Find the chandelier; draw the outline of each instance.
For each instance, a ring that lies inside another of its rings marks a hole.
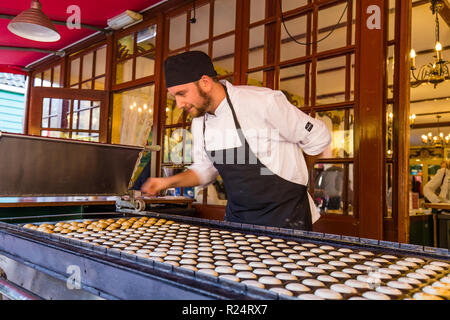
[[[435,34],[436,42],[435,47],[436,55],[434,56],[435,60],[434,61],[422,66],[418,70],[417,77],[415,73],[416,68],[415,61],[416,54],[414,49],[411,50],[411,69],[412,77],[416,80],[411,83],[411,87],[415,88],[419,86],[423,83],[430,83],[434,85],[434,89],[440,83],[446,80],[450,79],[449,68],[448,66],[449,62],[443,59],[442,52],[442,45],[439,40],[439,14],[440,10],[445,6],[442,0],[431,0],[431,5],[430,9],[435,17]]]
[[[437,128],[438,134],[434,136],[433,136],[431,132],[428,132],[427,136],[425,134],[421,136],[422,142],[423,143],[430,146],[434,146],[439,147],[448,145],[450,141],[450,134],[444,137],[444,133],[440,131],[439,124],[439,119],[442,117],[439,115],[436,116],[437,120]]]

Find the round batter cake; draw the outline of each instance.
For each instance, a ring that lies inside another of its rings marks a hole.
[[[341,300],[343,299],[342,295],[338,292],[328,289],[318,289],[313,293],[316,295],[322,298],[329,300]]]
[[[239,272],[236,275],[238,278],[248,280],[252,280],[257,279],[257,275],[251,272],[243,271]]]
[[[295,270],[290,273],[301,279],[308,278],[312,278],[312,274],[310,274],[310,273],[303,270]]]
[[[278,278],[270,276],[263,276],[261,277],[257,280],[265,285],[278,285],[282,284],[281,280],[278,279]]]
[[[332,290],[338,292],[342,294],[356,294],[357,292],[358,291],[354,288],[344,284],[334,284],[330,286],[331,291]]]
[[[379,292],[373,291],[367,291],[362,294],[362,296],[370,300],[391,300],[391,298],[387,295]]]
[[[298,283],[290,283],[285,286],[286,289],[291,291],[294,292],[299,293],[310,292],[311,290],[310,288],[302,284]]]
[[[311,288],[314,288],[325,287],[324,283],[318,280],[314,279],[304,279],[301,283]]]
[[[219,279],[224,279],[235,282],[240,282],[240,279],[236,276],[229,274],[224,274],[219,276]]]
[[[297,296],[299,298],[297,299],[306,300],[325,300],[325,299],[313,294],[301,294]]]
[[[279,294],[280,295],[293,296],[293,293],[292,292],[288,290],[283,288],[275,287],[276,288],[272,288],[268,290],[273,291]]]
[[[376,290],[377,292],[385,294],[392,297],[398,297],[402,295],[402,293],[399,289],[388,286],[380,286],[376,288]]]
[[[347,273],[346,273],[339,271],[335,271],[331,273],[330,276],[340,279],[348,279],[352,277]]]
[[[272,276],[274,273],[271,271],[267,269],[254,269],[253,272],[254,273],[260,276]]]
[[[322,281],[324,283],[328,284],[328,285],[332,283],[338,283],[339,281],[339,280],[331,276],[327,275],[321,275],[317,277],[317,280]]]
[[[276,273],[276,278],[277,278],[283,281],[297,281],[298,279],[295,275],[288,273],[278,273],[277,275]]]
[[[250,286],[257,287],[263,289],[265,288],[264,284],[255,280],[245,280],[240,283],[242,283],[246,285],[246,286]]]
[[[346,280],[344,284],[350,287],[352,287],[356,289],[370,289],[369,283],[360,281],[359,280],[349,279],[350,280]]]

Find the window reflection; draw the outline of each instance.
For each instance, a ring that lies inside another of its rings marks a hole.
[[[154,84],[147,86],[114,94],[113,109],[113,114],[112,135],[111,139],[113,143],[129,145],[144,146],[150,141],[151,137],[150,133],[153,123]]]
[[[343,110],[337,110],[318,112],[317,111],[316,118],[324,122],[331,133],[332,142],[325,151],[321,154],[320,158],[346,158],[353,157],[354,153],[353,152],[354,114],[353,109],[345,109]]]

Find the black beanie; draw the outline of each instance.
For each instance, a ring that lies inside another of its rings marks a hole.
[[[208,55],[201,51],[189,51],[191,52],[186,52],[173,56],[167,58],[164,63],[164,67],[166,86],[167,88],[200,80],[203,75],[206,75],[211,77],[218,76]]]

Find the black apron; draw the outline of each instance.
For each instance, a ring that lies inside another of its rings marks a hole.
[[[244,223],[312,231],[312,224],[310,208],[307,191],[307,187],[284,179],[277,175],[270,172],[268,168],[262,164],[252,152],[242,131],[233,106],[226,88],[224,86],[228,103],[231,109],[234,121],[241,143],[240,147],[214,151],[206,151],[205,136],[205,116],[203,122],[203,139],[205,150],[216,168],[223,179],[228,200],[226,208],[225,221]],[[260,174],[265,171],[265,175]]]

